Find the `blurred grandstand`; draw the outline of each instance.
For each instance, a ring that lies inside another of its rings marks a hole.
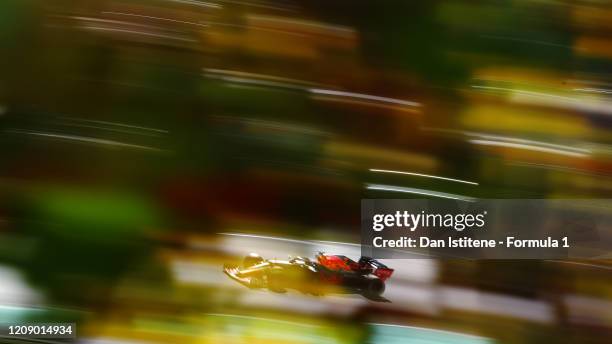
[[[392,302],[374,303],[354,295],[319,297],[248,290],[223,276],[222,265],[255,250],[266,257],[311,256],[319,250],[359,258],[359,210],[361,198],[421,198],[434,197],[609,199],[612,194],[612,7],[604,1],[551,1],[529,0],[488,1],[258,0],[68,0],[44,1],[2,0],[0,4],[0,136],[3,161],[0,178],[0,322],[74,321],[78,323],[78,343],[461,343],[608,343],[612,334],[612,255],[589,261],[480,261],[413,258],[388,262],[397,270],[384,295]]]

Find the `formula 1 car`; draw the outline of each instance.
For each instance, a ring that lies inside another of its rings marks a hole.
[[[275,292],[284,292],[288,289],[293,289],[307,294],[320,295],[341,291],[360,294],[374,300],[378,300],[385,289],[385,282],[392,274],[394,270],[374,259],[366,257],[362,257],[356,262],[343,255],[329,255],[322,253],[318,253],[315,261],[302,257],[291,257],[287,260],[280,260],[274,259],[266,260],[256,254],[252,253],[245,257],[241,266],[229,265],[224,265],[224,273],[236,281],[250,288],[266,288]]]

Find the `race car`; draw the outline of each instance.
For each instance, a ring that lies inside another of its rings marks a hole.
[[[302,257],[291,257],[287,260],[270,259],[266,260],[257,254],[251,253],[244,258],[242,266],[225,264],[224,273],[234,280],[250,288],[264,288],[276,292],[284,292],[288,289],[296,290],[306,294],[320,295],[338,292],[357,293],[371,299],[379,299],[385,289],[385,281],[392,275],[393,270],[376,260],[368,257],[361,257],[357,263],[344,255],[329,255],[322,253],[317,253],[315,261]]]

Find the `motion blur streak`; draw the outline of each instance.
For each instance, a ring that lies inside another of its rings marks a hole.
[[[166,18],[151,16],[135,14],[118,12],[104,11],[106,12],[102,12],[102,14],[113,14],[123,16],[130,16],[143,18],[159,20],[168,21],[172,22],[185,24],[194,25],[202,27],[206,27],[209,25],[206,25],[194,22],[183,21]]]
[[[143,146],[124,143],[115,141],[84,137],[80,136],[55,134],[36,132],[31,132],[14,130],[10,130],[7,132],[11,133],[24,134],[45,137],[62,139],[94,143],[98,144],[114,146],[140,149],[160,151],[160,150],[155,148]]]
[[[123,127],[143,130],[156,132],[161,133],[169,133],[167,132],[169,131],[160,129],[144,127],[126,124],[124,123],[120,123],[103,121],[91,120],[75,118],[65,118],[66,120],[88,122],[102,124],[106,125]]]
[[[534,0],[480,1],[446,0],[397,1],[353,0],[70,0],[42,1],[0,0],[0,8],[0,258],[0,323],[77,322],[77,343],[347,343],[609,343],[611,336],[612,254],[590,261],[511,261],[424,259],[423,252],[402,252],[407,258],[382,261],[395,270],[382,299],[374,300],[333,289],[327,296],[246,288],[223,274],[224,264],[242,265],[244,256],[254,251],[267,259],[301,256],[312,259],[319,251],[360,258],[360,200],[383,198],[444,198],[468,202],[481,198],[536,199],[612,199],[612,3],[604,1]],[[608,224],[595,235],[581,231],[581,238],[603,247],[612,245],[612,227]]]
[[[389,191],[409,193],[420,195],[424,195],[428,196],[459,200],[466,201],[474,201],[474,198],[459,195],[420,189],[414,188],[402,187],[389,185],[371,184],[367,184],[366,188],[370,190],[376,190]]]
[[[424,174],[410,172],[398,171],[384,170],[376,169],[371,169],[369,170],[373,172],[392,173],[410,175],[422,177],[438,179],[445,180],[462,183],[474,185],[478,185],[478,183],[469,181],[456,179]]]
[[[588,156],[587,154],[570,151],[550,148],[532,145],[523,144],[507,142],[503,142],[486,140],[471,140],[468,142],[475,144],[481,145],[496,146],[512,148],[531,150],[548,153],[565,155],[575,157],[584,157]]]
[[[334,96],[349,97],[370,100],[409,106],[421,106],[421,104],[414,102],[396,99],[371,95],[340,91],[321,89],[310,89],[311,92],[315,94],[334,95]]]

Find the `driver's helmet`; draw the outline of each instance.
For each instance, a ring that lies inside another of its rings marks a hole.
[[[249,268],[258,264],[262,263],[264,260],[259,254],[255,253],[251,253],[245,257],[243,261],[243,268]]]

